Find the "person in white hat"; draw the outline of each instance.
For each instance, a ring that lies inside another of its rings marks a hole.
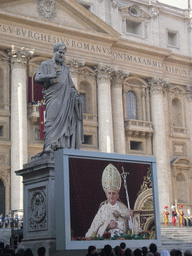
[[[104,170],[102,176],[102,186],[106,194],[107,200],[101,204],[99,209],[88,231],[85,235],[85,237],[102,237],[106,233],[110,233],[111,238],[115,235],[126,234],[128,230],[128,223],[129,215],[132,214],[132,210],[127,208],[123,203],[119,201],[119,191],[121,187],[121,177],[119,172],[115,166],[110,163]]]

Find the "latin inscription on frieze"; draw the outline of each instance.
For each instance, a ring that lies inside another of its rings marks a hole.
[[[150,67],[164,71],[164,72],[181,76],[190,77],[192,76],[191,70],[173,66],[166,65],[161,61],[153,59],[137,56],[132,54],[128,54],[123,52],[113,51],[111,48],[100,45],[93,44],[86,42],[71,39],[49,34],[39,32],[26,29],[19,27],[9,26],[11,25],[0,24],[0,34],[5,34],[14,36],[28,39],[41,42],[46,42],[52,44],[63,42],[69,48],[75,48],[94,53],[109,55],[114,59],[120,60],[124,62],[127,62],[136,64]]]

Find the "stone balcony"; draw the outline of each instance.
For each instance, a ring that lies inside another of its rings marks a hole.
[[[174,137],[187,138],[188,136],[188,132],[187,128],[183,127],[181,127],[171,126],[170,129],[170,137]]]
[[[98,126],[97,115],[89,114],[87,113],[83,113],[83,122],[85,125]]]
[[[133,137],[140,137],[147,138],[151,136],[152,136],[153,132],[152,122],[146,121],[137,120],[129,119],[130,120],[125,120],[125,131],[126,135]]]

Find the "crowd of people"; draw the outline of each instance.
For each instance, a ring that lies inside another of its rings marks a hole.
[[[16,254],[13,249],[7,244],[4,246],[4,243],[0,243],[0,256],[32,256],[34,255],[33,253],[31,249],[29,248],[28,248],[25,250],[26,249],[20,248],[17,252]],[[39,249],[38,247],[37,254],[36,253],[35,256],[37,255],[40,256],[46,256],[46,248],[44,247],[40,247]]]
[[[182,254],[181,250],[172,249],[171,251],[166,250],[162,250],[161,253],[158,252],[156,244],[152,243],[150,244],[149,248],[145,247],[145,246],[140,249],[138,248],[134,250],[129,249],[131,248],[126,248],[126,245],[123,241],[120,245],[113,248],[109,244],[105,245],[101,252],[98,252],[96,247],[94,246],[89,246],[88,249],[88,254],[87,252],[86,256],[182,256]],[[184,256],[192,256],[192,254],[190,250],[186,250],[184,253]]]
[[[18,214],[15,214],[15,216],[9,215],[11,216],[6,215],[4,218],[3,214],[0,214],[0,228],[19,228],[19,226],[22,230],[23,226],[23,218],[19,219]]]

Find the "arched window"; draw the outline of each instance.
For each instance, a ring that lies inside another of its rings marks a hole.
[[[2,180],[0,178],[0,214],[3,214],[5,217],[5,188]]]
[[[185,176],[181,173],[178,173],[176,177],[177,191],[178,203],[183,203],[188,202],[188,196],[187,189],[187,185]]]
[[[138,119],[137,106],[137,98],[135,93],[131,91],[128,91],[126,94],[126,98],[127,114],[127,119]]]
[[[176,98],[175,97],[172,101],[172,125],[177,127],[181,127],[183,126],[182,123],[182,106],[180,100]]]

